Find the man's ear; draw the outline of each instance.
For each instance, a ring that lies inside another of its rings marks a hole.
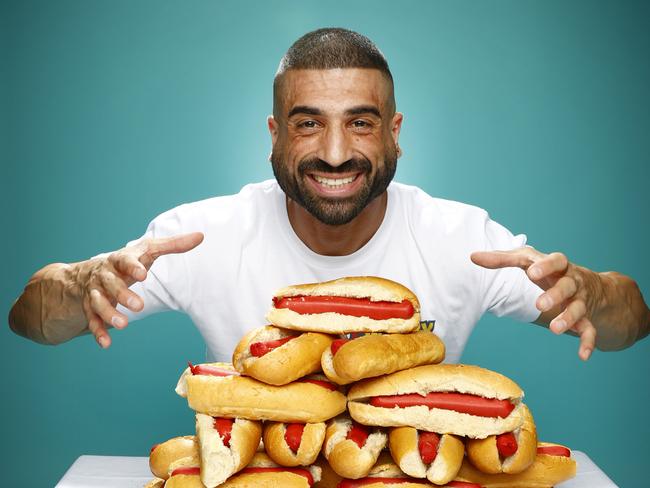
[[[272,142],[272,144],[274,147],[277,141],[279,128],[278,122],[274,119],[273,115],[269,115],[267,119],[267,125],[271,136]]]
[[[391,125],[390,130],[396,147],[398,152],[398,157],[402,156],[402,152],[398,142],[402,124],[403,120],[403,113],[396,112],[393,117],[391,121]]]

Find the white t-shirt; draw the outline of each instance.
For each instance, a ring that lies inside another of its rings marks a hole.
[[[288,219],[284,194],[274,179],[247,185],[237,195],[218,197],[183,205],[162,214],[151,222],[144,237],[161,237],[196,231],[205,233],[204,243],[188,253],[162,256],[153,265],[146,280],[131,287],[145,301],[145,310],[136,314],[121,308],[132,320],[163,310],[180,310],[189,315],[206,342],[208,360],[230,360],[234,347],[246,331],[266,324],[265,316],[275,291],[287,285],[323,281],[346,276],[376,275],[402,283],[418,296],[421,306],[422,328],[432,328],[444,341],[447,351],[446,362],[458,362],[471,331],[484,312],[488,311],[498,316],[509,316],[524,322],[534,321],[540,315],[534,304],[541,291],[519,268],[488,270],[473,264],[469,257],[472,251],[498,249],[504,250],[523,246],[527,238],[523,235],[513,236],[507,229],[490,219],[486,211],[469,205],[431,197],[418,188],[393,182],[388,189],[388,204],[383,222],[369,242],[352,254],[344,256],[322,256],[311,251],[295,234]]]

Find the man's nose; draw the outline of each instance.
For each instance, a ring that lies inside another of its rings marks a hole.
[[[319,158],[331,166],[336,167],[344,163],[352,158],[352,150],[351,143],[349,136],[343,128],[329,127],[324,134]]]

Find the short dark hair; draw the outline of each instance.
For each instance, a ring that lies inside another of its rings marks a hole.
[[[308,69],[314,69],[321,70],[343,68],[361,68],[376,69],[382,72],[390,82],[392,89],[393,79],[386,58],[372,41],[365,36],[356,32],[341,28],[322,28],[307,33],[294,42],[282,58],[275,76],[273,85],[274,99],[274,114],[275,112],[279,85],[283,75],[287,70]],[[394,108],[394,99],[391,101]]]

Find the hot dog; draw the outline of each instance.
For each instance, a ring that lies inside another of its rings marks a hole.
[[[389,446],[392,458],[405,474],[418,478],[425,478],[438,485],[443,485],[454,479],[462,463],[464,456],[464,445],[461,439],[455,436],[448,434],[439,435],[435,433],[419,431],[412,427],[397,427],[389,430]]]
[[[315,332],[297,333],[293,331],[272,326],[266,326],[252,330],[243,337],[234,351],[232,359],[234,367],[237,371],[269,384],[276,385],[283,385],[309,374],[320,371],[320,359],[323,351],[329,347],[335,337]]]
[[[153,475],[158,478],[165,480],[169,475],[169,468],[172,463],[182,458],[194,456],[198,456],[198,445],[195,436],[183,436],[173,438],[152,447],[149,456],[149,465]]]
[[[354,339],[336,339],[322,354],[321,363],[323,371],[328,378],[335,383],[343,385],[363,379],[387,374],[425,364],[439,363],[445,358],[445,344],[433,333],[426,331],[420,331],[408,334],[374,334],[362,336]]]
[[[523,392],[513,381],[498,373],[475,366],[440,364],[421,366],[372,379],[363,380],[353,385],[348,394],[348,409],[353,419],[365,425],[395,426],[411,426],[421,430],[479,438],[513,431],[523,424],[522,403]]]
[[[257,452],[251,461],[246,467],[219,486],[225,488],[247,488],[251,487],[270,488],[280,487],[295,488],[311,488],[320,478],[320,468],[313,466],[297,468],[288,468],[277,465],[263,452]],[[176,466],[166,483],[164,488],[204,488],[200,478],[200,468],[198,464],[192,466],[190,461],[183,465]]]
[[[268,422],[264,424],[263,435],[264,445],[267,453],[272,460],[281,465],[290,467],[297,466],[307,466],[313,464],[317,458],[321,450],[325,437],[326,426],[324,422],[314,423],[294,423]]]
[[[272,324],[290,329],[322,332],[326,333],[377,332],[401,333],[414,331],[419,327],[420,315],[420,306],[416,296],[407,288],[393,281],[375,277],[350,277],[326,282],[292,286],[281,289],[275,294],[272,306],[266,317]]]
[[[518,473],[529,467],[534,461],[536,456],[537,438],[535,423],[529,410],[524,404],[522,411],[524,420],[522,425],[514,431],[496,436],[492,435],[484,439],[468,439],[466,443],[467,456],[470,462],[482,472],[491,474],[504,473]]]
[[[244,468],[252,459],[260,442],[262,430],[261,422],[242,419],[215,418],[208,415],[196,413],[196,430],[200,453],[201,471],[201,481],[207,488],[212,488],[224,482],[228,477]]]
[[[321,468],[321,477],[320,481],[314,484],[314,488],[337,488],[339,483],[343,478],[335,472],[331,467],[329,463],[321,453],[315,462],[314,465]]]
[[[273,386],[239,374],[229,363],[215,363],[203,365],[191,366],[182,373],[175,391],[181,396],[187,398],[189,406],[195,411],[216,417],[244,418],[252,420],[272,420],[282,422],[322,422],[343,412],[346,407],[346,398],[337,388],[322,375],[312,375],[283,386]]]
[[[387,441],[386,433],[377,428],[370,428],[353,422],[346,414],[328,421],[323,452],[331,467],[337,474],[345,478],[356,479],[366,476],[375,464]]]
[[[477,469],[468,461],[464,461],[455,480],[477,483],[487,488],[519,488],[523,486],[533,488],[548,488],[574,477],[576,473],[576,463],[570,456],[570,450],[563,446],[547,443],[538,443],[539,451],[532,465],[522,472],[515,474],[489,474],[483,473]]]
[[[369,471],[368,475],[359,479],[344,479],[339,483],[337,488],[383,488],[387,487],[402,488],[416,488],[431,487],[431,484],[423,480],[410,477],[403,473],[393,461],[388,453],[384,450],[373,467]]]

